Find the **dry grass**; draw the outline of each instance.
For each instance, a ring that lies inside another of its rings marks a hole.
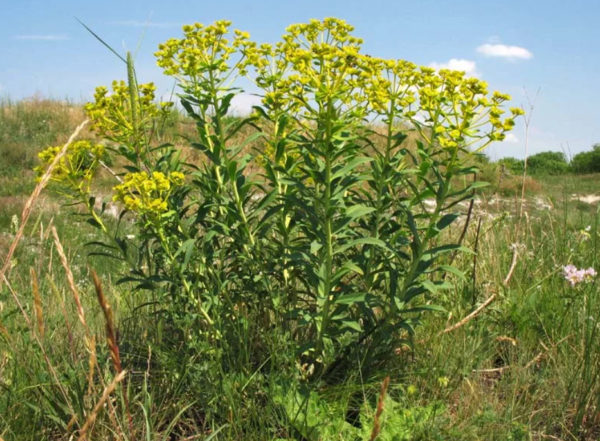
[[[125,379],[127,371],[121,371],[106,388],[105,388],[101,397],[96,404],[84,423],[79,432],[78,441],[84,441],[91,438],[87,437],[88,433],[93,425],[98,415],[112,394],[115,390],[119,383]]]
[[[65,271],[69,287],[73,295],[77,310],[78,318],[86,332],[86,336],[90,337],[90,332],[85,317],[85,312],[82,305],[78,289],[75,283],[74,277],[70,267],[62,245],[55,227],[53,225],[51,229],[54,240],[54,243],[62,265]]]
[[[390,381],[390,377],[388,375],[382,383],[380,393],[378,399],[377,407],[376,412],[374,417],[373,428],[370,437],[370,441],[375,441],[379,435],[381,428],[380,419],[384,409],[385,398]]]
[[[39,197],[42,191],[46,186],[50,180],[54,169],[61,159],[66,153],[68,147],[77,137],[81,131],[87,124],[88,119],[77,127],[61,150],[56,156],[36,186],[33,192],[28,199],[22,211],[19,229],[10,247],[1,270],[0,271],[0,289],[2,285],[2,280],[6,279],[7,273],[11,265],[11,259],[22,237],[33,208]]]

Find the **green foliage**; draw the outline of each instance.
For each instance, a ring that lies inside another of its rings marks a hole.
[[[361,40],[351,36],[351,27],[336,19],[291,26],[281,44],[258,46],[240,31],[227,42],[228,23],[186,26],[183,39],[166,41],[157,55],[161,66],[178,81],[180,103],[195,130],[186,134],[184,146],[163,143],[159,128],[174,125],[172,103],[155,104],[153,85],[137,85],[131,56],[127,57],[128,82],[114,82],[112,95],[102,87],[86,109],[110,157],[86,156],[88,144],[75,156],[75,166],[54,177],[53,189],[69,184],[72,200],[81,204],[97,234],[62,226],[79,241],[89,241],[90,265],[101,268],[119,319],[119,346],[129,375],[99,417],[93,433],[125,439],[369,439],[375,423],[377,379],[391,372],[403,383],[430,372],[429,400],[421,402],[414,387],[397,386],[385,400],[379,440],[481,439],[479,431],[465,432],[450,426],[450,385],[471,375],[478,364],[449,368],[461,354],[444,352],[438,336],[414,345],[413,335],[425,321],[425,332],[439,333],[433,313],[451,309],[455,318],[466,314],[475,301],[462,270],[471,270],[472,254],[457,241],[456,227],[463,206],[483,184],[471,178],[486,161],[474,154],[512,128],[518,109],[503,119],[505,94],[488,94],[485,84],[456,72],[433,70],[400,60],[382,60],[360,54]],[[99,346],[97,365],[90,375],[91,334],[98,335],[103,324],[91,319],[88,330],[71,335],[71,324],[77,327],[79,310],[62,315],[68,326],[55,326],[70,351],[47,351],[61,378],[51,378],[43,350],[32,344],[33,329],[20,333],[18,323],[9,330],[19,335],[20,358],[6,363],[14,369],[1,381],[0,421],[10,426],[7,437],[19,438],[18,425],[31,422],[31,434],[43,433],[47,440],[78,431],[113,376],[109,353]],[[236,93],[235,78],[248,74],[262,91],[263,101],[247,118],[234,118],[228,115]],[[114,171],[113,201],[121,210],[117,219],[110,219],[98,176],[102,157]],[[489,424],[503,423],[513,438],[519,440],[526,427],[500,412]],[[88,278],[83,260],[77,257],[76,281]],[[86,311],[91,310],[89,282],[81,285]],[[410,363],[401,357],[411,348],[425,352]],[[58,317],[66,293],[60,288],[53,316]],[[52,290],[55,274],[41,283],[42,293]],[[85,176],[84,186],[60,178]],[[35,262],[36,268],[50,267],[52,258]],[[18,311],[12,307],[1,319],[13,317]],[[59,338],[47,336],[42,349]],[[482,320],[481,333],[491,324]],[[416,362],[426,363],[411,373]],[[377,114],[376,126],[368,119]]]
[[[377,403],[376,396],[371,400],[365,400],[362,404],[360,411],[362,418],[359,425],[348,422],[346,414],[346,402],[348,397],[335,395],[327,399],[314,392],[287,387],[276,387],[271,392],[274,401],[282,407],[284,418],[287,421],[289,436],[280,438],[280,441],[298,439],[298,435],[307,440],[350,441],[369,441],[373,432]],[[445,411],[443,404],[435,402],[426,406],[411,406],[404,402],[397,401],[388,396],[383,401],[383,411],[379,417],[380,431],[376,439],[388,441],[437,440],[444,439],[438,427],[446,421],[443,415]]]
[[[99,414],[92,439],[111,439],[117,433],[123,439],[164,440],[191,437],[216,440],[261,439],[302,439],[296,430],[307,417],[327,441],[341,434],[360,439],[370,433],[379,387],[376,380],[361,381],[361,363],[351,366],[354,376],[338,386],[299,381],[294,342],[285,339],[278,328],[254,330],[254,347],[271,356],[264,365],[246,365],[248,369],[232,369],[233,357],[220,364],[205,356],[213,348],[208,344],[204,353],[188,347],[156,303],[154,291],[132,291],[128,284],[116,285],[117,275],[129,269],[122,263],[96,256],[86,259],[85,243],[102,237],[90,225],[76,224],[82,215],[63,209],[57,217],[57,200],[48,194],[45,203],[38,206],[17,253],[9,279],[30,317],[34,317],[29,268],[34,267],[38,273],[46,330],[43,344],[61,382],[56,383],[29,329],[5,287],[0,292],[0,320],[10,337],[0,327],[0,435],[6,440],[57,440],[77,433],[77,424],[67,430],[69,401],[77,403],[79,415],[87,415],[103,393],[102,381],[111,382],[109,353],[103,344],[103,323],[89,281],[88,262],[103,275],[107,296],[114,310],[124,368],[133,371],[127,386],[135,436],[128,439],[128,420],[121,403],[121,391],[113,396],[117,418],[115,427],[106,406]],[[464,244],[471,249],[479,242],[477,257],[458,254],[454,265],[470,275],[465,282],[448,276],[454,287],[435,298],[449,313],[422,316],[413,348],[403,345],[380,372],[393,378],[382,416],[381,436],[387,434],[456,441],[554,439],[596,439],[599,349],[593,318],[599,316],[595,282],[573,288],[561,277],[561,264],[598,268],[596,205],[572,200],[572,194],[598,193],[598,175],[565,177],[540,176],[543,190],[525,201],[528,217],[518,221],[513,199],[498,198],[488,205],[482,197],[473,214],[483,213],[479,235],[476,221],[467,229]],[[73,300],[51,240],[46,237],[51,220],[58,231],[68,257],[92,333],[96,335],[97,355],[103,377],[94,376],[92,393],[88,392],[89,357]],[[20,206],[10,203],[0,206],[1,249],[7,249],[19,223]],[[440,330],[468,315],[496,290],[497,298],[474,319],[453,332],[439,336]],[[292,390],[301,398],[311,394],[311,412],[293,413]],[[125,218],[120,222],[125,241],[132,244],[138,227]],[[502,285],[518,245],[517,264],[508,286]],[[347,419],[348,409],[360,409],[361,428],[355,427],[355,415]],[[117,220],[106,214],[100,218],[114,232]],[[10,186],[4,191],[17,198],[21,187]],[[554,208],[535,208],[538,197]],[[443,233],[455,237],[460,232],[450,227]],[[59,383],[68,391],[66,401],[59,392]],[[64,140],[69,133],[57,134]]]
[[[511,157],[506,157],[497,161],[500,167],[506,170],[514,175],[518,175],[523,173],[524,167],[524,161],[522,160]]]
[[[548,151],[546,152],[541,152],[528,157],[527,161],[528,167],[528,171],[532,174],[539,174],[558,175],[563,174],[569,171],[569,165],[563,152]]]
[[[228,413],[227,404],[241,399],[239,385],[251,372],[260,377],[273,361],[272,341],[286,342],[288,378],[313,385],[346,383],[353,375],[358,359],[365,379],[377,374],[392,358],[394,348],[409,342],[423,312],[442,310],[434,302],[450,286],[444,274],[462,274],[443,259],[465,249],[440,234],[457,220],[456,205],[472,196],[481,183],[453,186],[454,180],[477,172],[471,164],[471,145],[479,151],[511,129],[520,110],[511,108],[512,116],[500,119],[507,96],[496,92],[488,97],[486,85],[459,72],[419,68],[405,61],[375,59],[360,54],[361,40],[349,35],[353,28],[337,19],[291,26],[280,45],[259,47],[237,30],[231,44],[225,38],[230,23],[185,26],[185,39],[167,41],[158,52],[159,65],[178,80],[181,104],[196,126],[196,136],[189,145],[204,155],[199,163],[185,163],[180,149],[156,142],[156,130],[173,103],[153,104],[153,84],[138,84],[128,55],[128,83],[114,81],[112,95],[103,87],[97,89],[94,102],[85,106],[95,131],[110,142],[111,162],[122,167],[113,200],[123,205],[122,217],[136,224],[135,240],[128,240],[130,230],[108,228],[86,189],[79,198],[106,239],[96,253],[122,261],[130,270],[119,283],[132,283],[137,290],[151,290],[161,312],[156,320],[173,333],[173,344],[219,370],[189,366],[219,384],[225,400],[206,410],[215,421]],[[263,105],[245,119],[228,118],[231,101],[241,90],[231,85],[236,76],[249,74],[263,91]],[[385,124],[385,131],[376,136],[365,118],[375,112]],[[244,146],[261,139],[261,150],[250,152]],[[235,134],[250,126],[255,132],[239,140]],[[408,129],[418,133],[409,144]],[[433,210],[426,208],[426,200],[435,201]]]
[[[113,163],[125,163],[124,183],[115,187],[115,198],[139,227],[138,241],[126,242],[120,230],[109,232],[88,202],[93,219],[109,236],[103,252],[127,262],[132,270],[122,281],[135,283],[138,289],[153,289],[169,320],[188,346],[218,360],[225,356],[232,370],[265,362],[264,348],[250,347],[264,329],[276,329],[292,341],[302,377],[316,381],[344,381],[355,359],[364,360],[365,374],[390,358],[393,348],[410,338],[422,312],[439,310],[432,301],[449,286],[442,275],[458,270],[440,263],[445,256],[465,249],[441,239],[441,233],[458,219],[453,207],[472,196],[479,183],[454,188],[453,179],[473,174],[469,145],[479,150],[511,129],[521,109],[511,109],[512,116],[500,119],[507,96],[496,92],[488,97],[486,84],[457,72],[417,67],[405,61],[383,60],[360,55],[361,40],[349,35],[353,28],[337,19],[291,26],[281,44],[258,46],[237,30],[231,43],[226,40],[229,22],[184,27],[184,38],[168,40],[157,53],[159,64],[179,81],[181,105],[196,124],[197,138],[190,145],[204,155],[197,165],[182,161],[180,149],[153,143],[154,130],[170,103],[154,105],[152,84],[138,86],[128,57],[129,82],[113,82],[114,94],[100,87],[86,109],[98,134],[116,143]],[[240,75],[249,75],[263,91],[263,105],[245,120],[227,118],[231,101],[241,91],[230,84]],[[377,113],[385,125],[381,143],[375,144],[366,116]],[[263,148],[251,153],[243,147],[259,138]],[[241,140],[234,136],[248,125],[256,131]],[[418,133],[410,145],[407,141],[407,126]],[[432,198],[436,207],[430,212],[423,202]],[[259,171],[250,173],[251,163]]]
[[[576,173],[595,173],[600,172],[600,144],[595,144],[591,151],[583,152],[578,153],[572,158],[571,163],[572,170]]]

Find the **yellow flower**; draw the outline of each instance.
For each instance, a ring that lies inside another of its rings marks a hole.
[[[88,193],[92,178],[101,161],[105,155],[105,147],[101,144],[93,144],[89,141],[83,140],[72,143],[68,146],[65,154],[61,158],[52,171],[51,180],[62,185],[66,189],[80,193]],[[41,164],[34,169],[39,180],[62,149],[62,147],[56,146],[51,146],[37,154]]]
[[[228,33],[231,22],[225,20],[221,20],[207,26],[197,23],[193,25],[187,25],[183,26],[184,39],[171,39],[159,45],[159,49],[155,54],[158,66],[162,68],[165,74],[181,77],[198,78],[208,75],[212,75],[216,72],[226,72],[230,69],[229,62],[232,54],[239,48],[246,47],[249,40],[249,33],[235,30],[233,41],[229,41],[226,37]]]
[[[172,172],[169,176],[169,178],[171,182],[174,186],[179,186],[183,184],[185,177],[183,173],[179,172]]]
[[[159,64],[167,74],[178,77],[183,87],[201,95],[204,85],[216,81],[218,91],[226,90],[235,74],[247,75],[251,73],[256,85],[263,90],[262,105],[273,122],[285,113],[292,114],[299,125],[306,120],[316,120],[332,110],[338,116],[344,116],[358,122],[373,114],[381,115],[384,121],[407,119],[430,145],[449,149],[466,148],[484,149],[492,140],[502,139],[514,125],[514,118],[523,114],[522,108],[510,108],[511,116],[504,118],[503,102],[510,100],[510,96],[499,92],[488,93],[488,84],[476,78],[467,77],[464,72],[420,66],[404,60],[387,60],[361,54],[362,40],[352,35],[353,27],[344,21],[336,18],[327,18],[289,26],[279,43],[272,45],[252,42],[248,33],[236,30],[228,41],[230,22],[220,21],[208,26],[198,24],[183,26],[184,38],[170,40],[160,45],[156,54]]]
[[[167,175],[159,171],[155,171],[150,174],[143,172],[130,173],[125,176],[122,183],[114,187],[113,201],[121,201],[128,210],[144,215],[153,220],[157,220],[161,214],[168,211],[168,203],[169,197],[173,189],[184,184],[184,175],[180,172],[172,172]]]
[[[132,104],[128,85],[123,81],[113,81],[112,86],[113,93],[109,95],[107,88],[103,86],[97,87],[94,97],[94,101],[87,103],[84,108],[92,123],[93,130],[103,137],[107,139],[133,147],[144,142],[145,135],[151,131],[158,117],[163,115],[172,108],[173,102],[163,102],[158,105],[154,102],[156,88],[153,83],[140,84],[137,88],[137,97]],[[136,120],[133,119],[133,107],[135,110]]]

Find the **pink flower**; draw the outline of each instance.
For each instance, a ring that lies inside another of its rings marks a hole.
[[[569,282],[572,287],[576,286],[579,283],[586,282],[590,282],[596,277],[597,273],[592,267],[585,269],[579,269],[573,265],[570,264],[563,267],[563,275],[565,279]]]

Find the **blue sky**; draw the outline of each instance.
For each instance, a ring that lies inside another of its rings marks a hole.
[[[589,149],[592,144],[600,141],[600,56],[600,1],[596,0],[503,0],[411,0],[383,0],[225,1],[164,1],[0,0],[3,21],[0,30],[0,96],[18,99],[35,95],[82,102],[90,98],[95,87],[125,77],[124,65],[87,32],[74,18],[79,18],[122,54],[129,50],[136,54],[137,73],[141,82],[154,81],[162,93],[167,94],[173,84],[155,65],[152,54],[160,42],[180,35],[181,24],[197,22],[208,23],[218,19],[232,20],[234,27],[248,31],[256,41],[276,42],[288,24],[330,16],[343,18],[356,27],[355,34],[363,38],[365,52],[374,56],[405,59],[424,65],[458,67],[488,82],[491,88],[513,95],[513,104],[529,107],[527,97],[535,99],[529,134],[529,151],[562,150],[569,155]],[[495,145],[488,152],[493,158],[525,155],[525,132],[521,122],[507,142]]]

